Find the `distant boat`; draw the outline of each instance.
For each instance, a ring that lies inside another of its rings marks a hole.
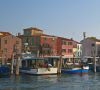
[[[57,74],[57,68],[55,65],[54,67],[52,63],[50,63],[51,61],[46,58],[39,57],[35,57],[30,54],[24,54],[24,58],[22,55],[23,58],[21,58],[20,65],[20,72],[23,73],[35,75],[48,75]]]
[[[69,68],[63,68],[61,69],[61,73],[74,74],[88,74],[89,66],[84,66],[81,68],[76,68],[78,67],[67,69]]]

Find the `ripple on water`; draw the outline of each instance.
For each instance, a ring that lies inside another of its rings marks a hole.
[[[91,72],[92,73],[90,73],[87,75],[76,75],[72,74],[72,75],[67,74],[55,75],[49,75],[39,76],[25,75],[21,75],[17,77],[13,76],[12,76],[8,78],[0,78],[0,90],[100,90],[100,73],[97,73],[95,74]]]

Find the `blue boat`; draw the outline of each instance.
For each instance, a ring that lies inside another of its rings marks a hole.
[[[87,66],[86,66],[82,68],[71,68],[73,69],[63,68],[61,69],[61,73],[76,74],[88,74],[89,67]]]
[[[8,75],[10,75],[10,71],[9,67],[5,65],[1,65],[0,68],[0,77],[10,76]]]

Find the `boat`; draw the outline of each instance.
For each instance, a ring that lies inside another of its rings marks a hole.
[[[0,77],[6,77],[10,75],[10,71],[9,67],[5,65],[1,65],[0,68]]]
[[[32,54],[23,54],[24,57],[21,58],[20,63],[19,69],[20,73],[22,73],[34,75],[50,75],[57,74],[58,70],[58,68],[55,64],[54,66],[54,62],[56,62],[54,59],[53,61],[48,59],[49,58],[37,57],[32,56]]]
[[[78,67],[67,69],[69,68],[63,68],[61,69],[61,73],[76,74],[88,74],[89,67],[87,66],[85,66],[81,68],[76,68]]]
[[[75,63],[77,62],[72,63],[74,62],[69,62],[66,60],[65,59],[62,63],[61,73],[75,74],[88,74],[89,68],[90,67],[86,64],[79,62]]]

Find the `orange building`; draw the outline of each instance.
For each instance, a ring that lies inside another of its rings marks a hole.
[[[21,39],[13,35],[8,32],[0,32],[0,57],[2,61],[2,59],[5,60],[4,62],[8,60],[9,58],[10,60],[15,49],[16,54],[22,53],[21,52]]]

